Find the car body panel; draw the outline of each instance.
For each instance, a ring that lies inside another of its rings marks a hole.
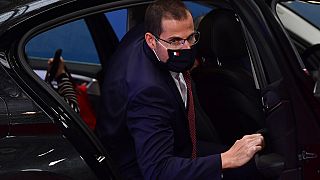
[[[37,136],[25,135],[19,134],[19,136],[7,136],[6,138],[2,138],[0,144],[1,160],[2,164],[0,174],[7,174],[4,176],[9,176],[9,172],[14,178],[13,174],[20,172],[50,172],[53,174],[51,177],[59,176],[63,176],[69,179],[97,179],[93,172],[87,166],[83,159],[79,158],[79,155],[75,149],[70,144],[67,140],[60,135],[43,136],[41,137]],[[68,147],[69,151],[66,151],[65,147]]]

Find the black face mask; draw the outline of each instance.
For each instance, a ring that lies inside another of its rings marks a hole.
[[[169,49],[167,50],[168,52],[169,57],[166,63],[163,62],[158,59],[162,65],[163,66],[170,71],[176,72],[181,73],[179,72],[184,72],[188,70],[193,66],[195,59],[195,52],[194,48],[190,48],[192,49],[185,49],[173,50]]]

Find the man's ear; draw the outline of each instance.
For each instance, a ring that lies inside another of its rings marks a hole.
[[[152,33],[147,32],[146,34],[145,32],[145,38],[146,42],[151,49],[155,49],[156,47],[156,40],[154,36],[155,35],[150,34]]]

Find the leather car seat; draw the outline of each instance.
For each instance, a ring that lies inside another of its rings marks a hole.
[[[260,99],[259,92],[255,87],[251,71],[251,65],[245,42],[242,33],[242,29],[239,21],[235,13],[230,10],[222,9],[214,9],[203,18],[200,23],[198,29],[200,33],[200,40],[196,47],[198,51],[197,57],[202,63],[192,71],[192,76],[195,83],[198,96],[201,106],[210,118],[214,126],[220,137],[222,143],[230,145],[240,138],[244,135],[254,133],[264,127],[264,115]]]

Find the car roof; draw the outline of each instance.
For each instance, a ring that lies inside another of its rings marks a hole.
[[[39,7],[54,3],[60,1],[58,0],[1,0],[0,3],[0,14],[10,11],[14,11],[23,8],[27,8],[36,9],[35,7],[39,6]],[[60,2],[67,1],[72,1],[70,0],[64,0]]]
[[[18,4],[25,2],[22,0],[23,1],[15,0],[1,0],[0,3],[0,9],[12,7],[14,7],[18,5],[20,5]]]
[[[65,0],[61,1],[57,0],[2,0],[0,4],[0,26],[1,26],[6,23],[16,21],[14,20],[19,19],[19,17],[28,17],[33,14],[37,13],[58,5],[61,4],[67,3],[73,1],[71,0]],[[31,14],[28,16],[26,16],[26,14]]]
[[[11,28],[27,19],[36,15],[41,14],[52,9],[60,8],[54,11],[59,13],[63,11],[68,12],[70,8],[80,10],[86,7],[90,7],[108,3],[108,4],[112,4],[116,6],[119,4],[131,3],[144,2],[143,0],[110,0],[106,1],[102,0],[89,0],[91,1],[85,0],[1,0],[0,7],[0,36],[6,31]],[[63,6],[64,8],[59,9]]]

